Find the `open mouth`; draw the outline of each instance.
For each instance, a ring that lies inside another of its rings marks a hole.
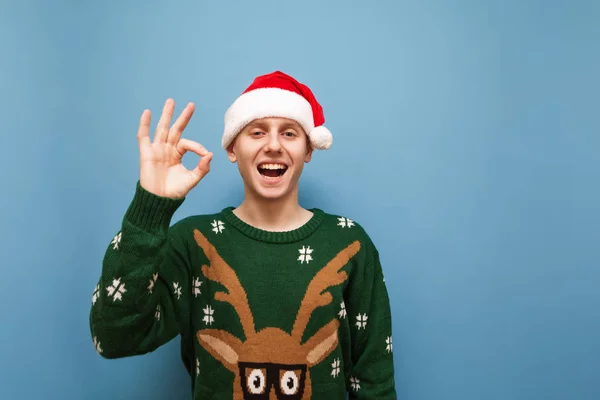
[[[272,178],[276,178],[282,176],[286,172],[288,168],[286,165],[277,163],[263,163],[258,165],[258,169],[259,173],[265,177]]]

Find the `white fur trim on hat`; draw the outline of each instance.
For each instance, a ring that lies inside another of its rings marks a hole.
[[[222,139],[222,146],[225,150],[232,142],[236,136],[247,124],[256,119],[271,117],[279,117],[292,119],[302,126],[309,137],[311,144],[318,149],[328,149],[332,142],[332,134],[323,126],[315,128],[311,105],[303,96],[290,91],[277,88],[260,88],[245,93],[238,97],[225,113],[224,122],[224,131]]]

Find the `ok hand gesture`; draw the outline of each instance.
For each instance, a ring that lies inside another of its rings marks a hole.
[[[137,137],[139,145],[140,157],[140,184],[146,190],[156,195],[171,198],[184,198],[210,170],[210,164],[213,154],[209,152],[200,144],[189,139],[181,138],[181,134],[186,127],[194,111],[195,107],[192,102],[187,105],[173,125],[169,127],[173,114],[175,104],[172,99],[166,99],[162,114],[157,126],[153,142],[149,136],[151,114],[150,110],[146,110],[142,113]],[[189,151],[197,154],[202,158],[193,170],[186,169],[181,162],[183,155]]]

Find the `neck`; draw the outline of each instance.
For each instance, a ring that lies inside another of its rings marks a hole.
[[[312,213],[299,205],[297,192],[291,193],[286,197],[275,199],[265,199],[256,195],[246,190],[243,202],[233,211],[236,216],[248,224],[262,230],[278,232],[293,230],[298,228],[303,225],[312,217]]]

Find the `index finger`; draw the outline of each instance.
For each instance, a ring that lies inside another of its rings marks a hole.
[[[177,144],[177,148],[178,152],[182,155],[188,151],[192,151],[202,157],[207,155],[209,153],[204,146],[197,142],[185,138],[180,140]]]

